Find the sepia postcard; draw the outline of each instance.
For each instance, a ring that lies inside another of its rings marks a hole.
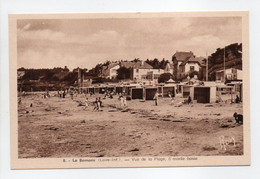
[[[11,160],[11,169],[78,168],[141,167],[185,166],[209,166],[250,165],[250,112],[249,79],[249,34],[248,11],[221,11],[217,12],[181,12],[147,13],[96,13],[62,14],[9,14],[10,88]]]

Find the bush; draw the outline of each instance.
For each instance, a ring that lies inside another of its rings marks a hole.
[[[164,73],[160,75],[158,79],[159,84],[160,83],[164,83],[170,79],[173,79],[173,75],[169,73]]]

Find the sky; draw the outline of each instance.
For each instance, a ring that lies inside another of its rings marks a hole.
[[[33,68],[45,68],[62,67],[66,66],[71,70],[77,67],[90,69],[99,63],[102,63],[108,60],[112,61],[121,60],[131,60],[138,58],[142,60],[158,58],[160,60],[164,59],[170,60],[176,51],[191,51],[197,56],[205,56],[215,52],[217,48],[222,48],[232,43],[242,43],[242,22],[241,17],[168,17],[166,18],[123,18],[89,19],[23,19],[17,21],[17,37],[18,67]]]

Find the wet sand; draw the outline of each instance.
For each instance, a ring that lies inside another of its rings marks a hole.
[[[68,94],[65,99],[57,97],[51,97],[44,100],[40,94],[21,96],[21,104],[18,105],[18,144],[19,158],[43,158],[66,157],[119,157],[142,156],[202,156],[243,155],[243,125],[236,124],[233,116],[234,112],[242,114],[242,104],[206,104],[178,105],[182,98],[176,99],[172,106],[170,98],[159,98],[159,106],[155,106],[154,101],[149,101],[135,100],[127,101],[127,107],[120,107],[120,102],[115,95],[113,99],[102,99],[104,107],[101,112],[93,112],[93,108],[92,104],[87,108],[78,104],[85,101],[85,95],[78,95],[72,100]],[[219,136],[234,137],[236,146],[232,143],[226,145],[226,150],[221,148]],[[97,96],[88,97],[92,103]]]

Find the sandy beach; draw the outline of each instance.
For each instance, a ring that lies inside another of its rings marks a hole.
[[[176,99],[172,105],[170,98],[159,98],[159,106],[155,106],[154,101],[149,101],[135,100],[127,101],[127,107],[120,107],[120,102],[117,95],[112,99],[102,99],[103,105],[101,112],[93,111],[94,106],[92,104],[97,96],[103,97],[103,95],[88,96],[90,104],[87,108],[78,104],[84,103],[86,96],[83,94],[75,95],[73,101],[68,94],[65,99],[54,96],[46,99],[42,99],[42,94],[32,94],[21,97],[21,102],[18,106],[18,142],[19,158],[39,158],[74,157],[119,157],[142,156],[208,156],[243,155],[243,125],[236,124],[233,116],[234,112],[242,114],[242,104],[205,104],[177,105],[182,98]],[[220,144],[220,139],[222,135],[226,138],[233,137],[236,142],[228,142],[226,146],[226,151]]]

